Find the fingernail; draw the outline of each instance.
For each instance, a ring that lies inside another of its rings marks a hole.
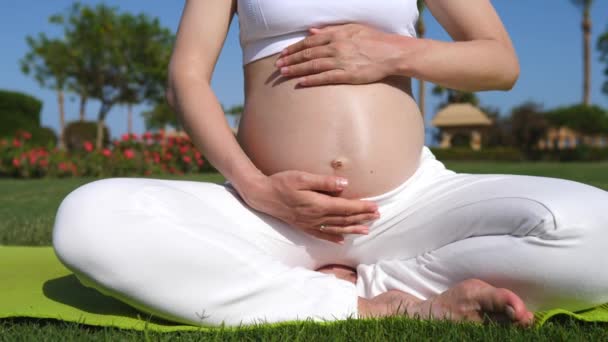
[[[511,320],[515,320],[516,319],[515,315],[515,311],[513,307],[508,305],[507,305],[505,310],[506,312],[506,313]]]
[[[275,65],[278,67],[279,67],[283,66],[284,62],[282,59],[280,59],[276,61]]]
[[[339,240],[341,241],[337,241],[335,242],[341,245],[344,245],[344,240]]]
[[[281,66],[280,71],[282,74],[286,74],[288,71],[288,67],[282,67]]]
[[[369,229],[364,229],[360,230],[361,235],[362,234],[367,235],[369,234]]]
[[[287,49],[283,49],[281,52],[281,55],[285,55],[286,54],[288,50]]]
[[[338,178],[336,181],[337,186],[340,187],[346,187],[348,184],[348,180],[344,178]]]

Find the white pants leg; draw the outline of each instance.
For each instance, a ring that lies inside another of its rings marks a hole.
[[[461,281],[472,278],[478,278],[498,287],[508,288],[520,296],[531,310],[541,310],[558,307],[574,310],[583,309],[608,302],[608,258],[604,257],[608,243],[608,192],[582,183],[555,178],[512,175],[489,175],[457,174],[443,168],[433,157],[427,164],[422,164],[420,170],[429,169],[425,178],[424,172],[404,190],[392,197],[392,208],[387,210],[386,216],[357,247],[359,252],[370,256],[374,249],[376,259],[360,265],[357,269],[359,278],[357,284],[361,296],[371,297],[391,289],[399,289],[423,299],[441,293]]]
[[[315,246],[319,250],[335,244],[309,237],[268,216],[247,208],[230,188],[212,183],[125,178],[94,181],[77,189],[64,199],[57,214],[53,237],[53,243],[58,257],[85,284],[126,302],[142,310],[170,320],[199,325],[236,325],[263,321],[270,322],[310,318],[333,320],[357,316],[357,289],[352,283],[312,270],[324,262],[323,255],[311,256],[308,247]]]
[[[261,320],[271,322],[310,318],[331,320],[357,316],[357,296],[370,297],[390,289],[400,289],[422,298],[438,294],[462,280],[476,278],[513,290],[534,310],[557,306],[575,310],[608,301],[608,262],[601,256],[608,241],[608,192],[580,183],[552,178],[527,176],[458,174],[446,169],[424,146],[419,167],[413,176],[400,186],[382,195],[368,198],[378,203],[381,218],[373,223],[368,236],[350,235],[343,246],[314,238],[245,205],[230,186],[198,182],[126,178],[97,181],[78,188],[64,199],[57,214],[53,238],[57,255],[84,283],[143,310],[171,320],[194,324],[246,324]],[[357,266],[359,276],[357,285],[313,270],[329,262]]]

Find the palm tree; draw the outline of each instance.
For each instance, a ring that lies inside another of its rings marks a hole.
[[[590,16],[590,10],[594,0],[571,0],[574,4],[582,10],[582,26],[584,46],[583,47],[584,70],[583,97],[583,104],[590,105],[590,94],[591,72],[591,34],[592,22]]]
[[[418,20],[416,24],[416,28],[417,34],[419,38],[424,38],[426,29],[423,18],[423,13],[425,6],[424,0],[418,0],[417,3],[419,14]],[[419,106],[423,119],[425,118],[425,81],[420,79],[419,80]]]

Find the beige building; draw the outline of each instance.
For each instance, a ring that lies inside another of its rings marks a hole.
[[[474,150],[481,150],[483,137],[487,133],[487,129],[493,125],[493,121],[483,112],[478,108],[468,103],[463,103],[459,104],[451,104],[445,107],[435,115],[431,122],[433,126],[439,128],[441,132],[441,137],[440,148],[449,148],[458,141],[468,141],[469,146]]]
[[[547,132],[546,137],[538,142],[538,147],[541,149],[561,149],[574,148],[580,145],[585,145],[600,148],[608,148],[608,135],[603,135],[599,134],[595,135],[584,135],[573,129],[566,127],[550,127]]]

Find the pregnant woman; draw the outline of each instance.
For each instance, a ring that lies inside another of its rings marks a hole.
[[[509,37],[489,0],[426,0],[428,8],[455,41],[443,42],[415,38],[414,25],[418,16],[415,0],[299,0],[283,1],[267,0],[211,1],[187,0],[171,62],[168,98],[196,145],[228,180],[225,184],[169,180],[121,178],[96,181],[78,188],[64,199],[57,214],[53,241],[58,257],[86,284],[156,316],[184,323],[217,325],[306,319],[325,320],[400,314],[412,317],[481,321],[488,317],[529,326],[533,311],[556,307],[577,310],[608,302],[608,259],[601,256],[608,244],[608,192],[591,186],[562,179],[529,176],[460,174],[449,170],[424,145],[423,120],[411,95],[411,78],[418,78],[451,88],[472,91],[512,88],[518,76],[518,62]],[[236,139],[230,129],[209,83],[231,21],[238,14],[245,75],[245,108]]]

